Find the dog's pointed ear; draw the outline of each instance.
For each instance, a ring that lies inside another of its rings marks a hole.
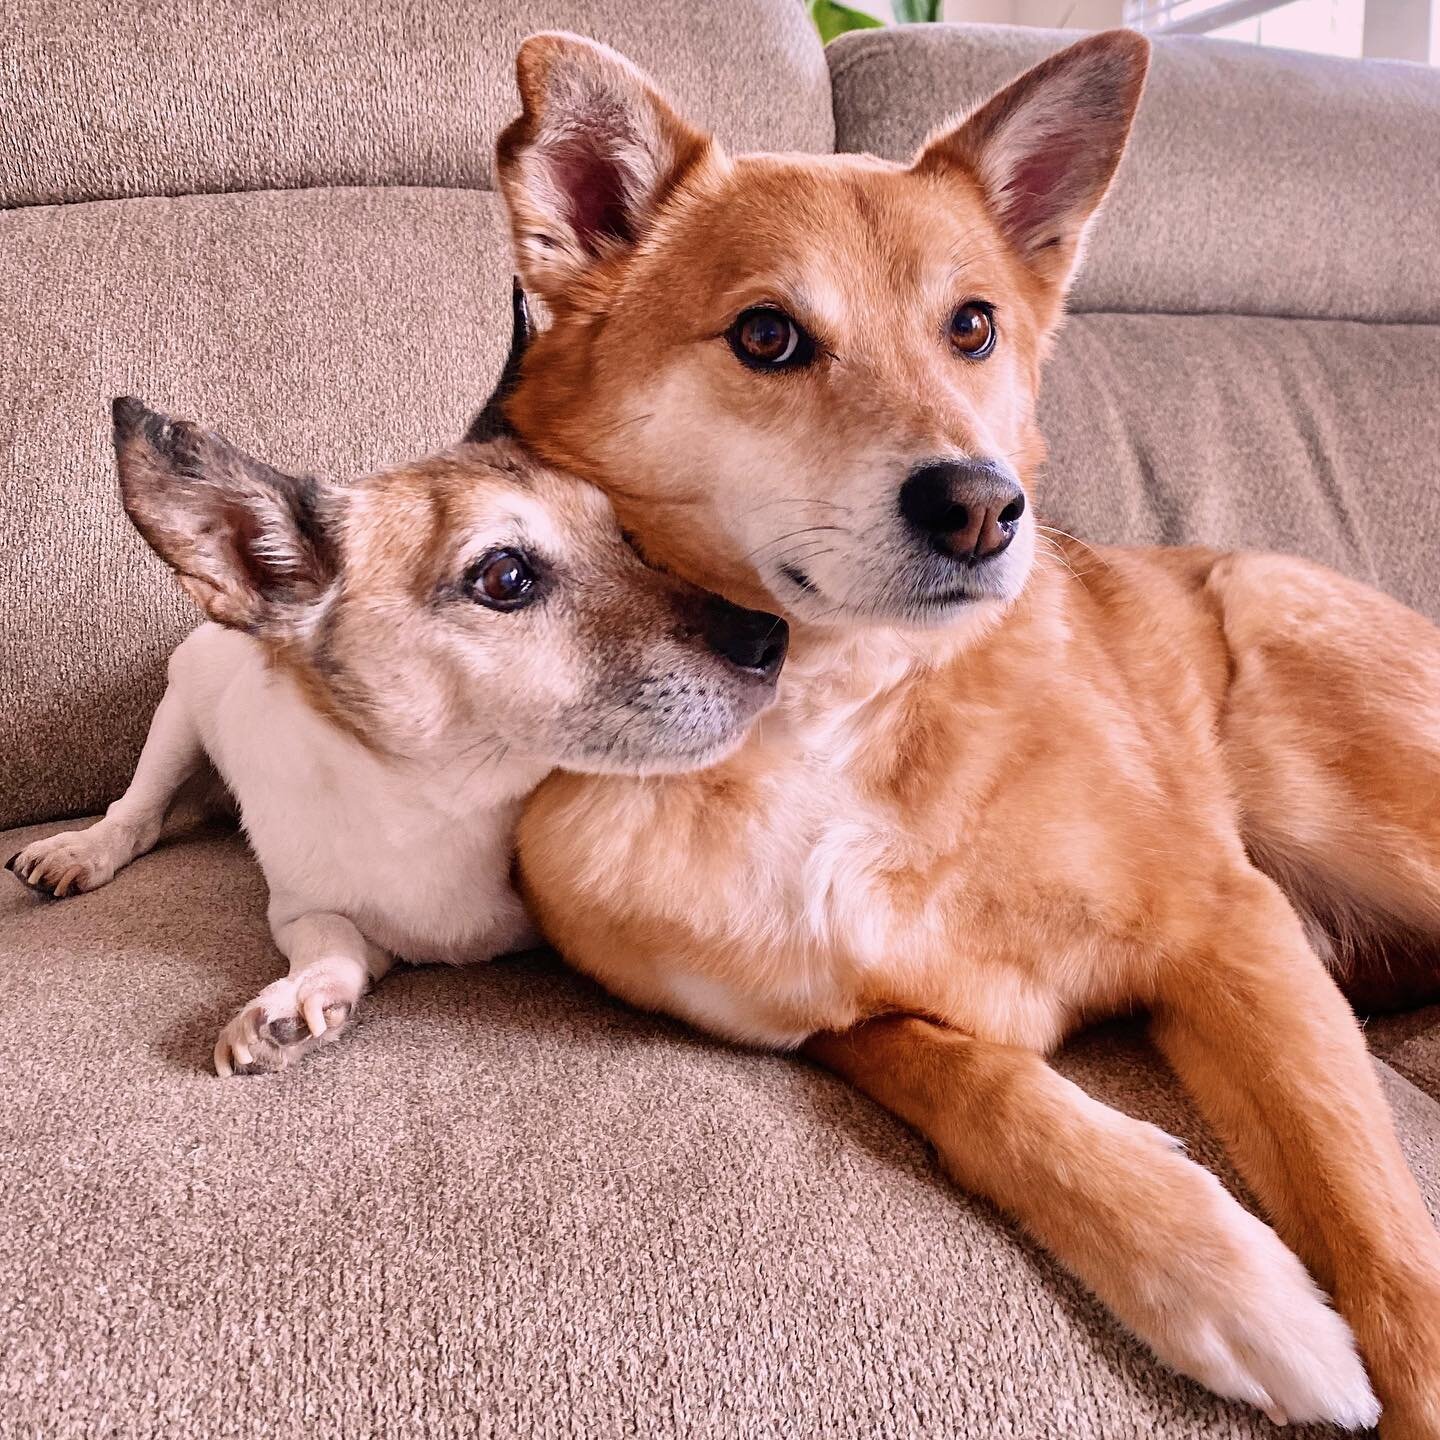
[[[336,573],[335,547],[326,516],[326,490],[312,478],[290,476],[248,456],[212,432],[151,410],[138,400],[126,396],[113,401],[114,438],[122,500],[133,523],[212,621],[253,633],[282,630],[302,608],[320,598]]]
[[[512,280],[512,332],[509,351],[497,384],[482,408],[472,420],[463,437],[466,442],[481,443],[515,434],[504,412],[505,403],[519,381],[522,363],[532,335],[532,327],[527,297],[518,276]]]
[[[530,36],[519,50],[516,73],[524,112],[500,136],[497,152],[498,177],[509,208],[519,267],[526,285],[555,309],[563,309],[575,285],[596,263],[630,247],[645,233],[659,206],[713,146],[709,137],[682,119],[638,67],[605,46],[572,34],[549,32]]]
[[[914,165],[917,172],[932,172],[959,165],[978,182],[1004,235],[1033,272],[1063,292],[1077,264],[1087,227],[1103,199],[1122,156],[1142,93],[1149,57],[1149,42],[1132,30],[1111,30],[1085,38],[1032,68],[958,124],[930,138]]]

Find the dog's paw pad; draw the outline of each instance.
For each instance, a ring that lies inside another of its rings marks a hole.
[[[350,987],[320,972],[303,971],[299,976],[274,982],[249,1003],[223,1029],[214,1048],[214,1066],[220,1077],[273,1073],[293,1065],[319,1046],[335,1039],[349,1026],[359,996],[350,992]]]
[[[266,1022],[263,1033],[272,1043],[281,1047],[292,1046],[308,1036],[309,1032],[305,1023],[299,1016],[285,1015]]]

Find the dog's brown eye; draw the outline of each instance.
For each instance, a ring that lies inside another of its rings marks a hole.
[[[950,338],[952,346],[967,359],[977,360],[986,358],[995,347],[996,331],[992,308],[980,302],[969,302],[955,311],[950,323]]]
[[[509,610],[519,608],[533,598],[535,583],[534,571],[524,556],[514,550],[498,550],[483,556],[471,570],[470,587],[475,599],[494,609]]]
[[[776,370],[796,368],[810,363],[815,357],[815,343],[798,323],[780,309],[766,306],[752,308],[741,313],[727,333],[727,338],[736,357],[753,369]]]

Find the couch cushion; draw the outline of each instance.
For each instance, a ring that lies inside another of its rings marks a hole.
[[[795,1061],[729,1049],[621,1007],[542,957],[462,970],[402,969],[382,983],[351,1036],[281,1076],[220,1081],[207,1070],[213,1036],[230,1013],[275,974],[259,873],[235,839],[210,833],[164,847],[91,896],[46,904],[0,873],[0,1310],[0,1433],[68,1437],[241,1436],[303,1424],[307,1436],[744,1437],[1003,1435],[1018,1440],[1269,1435],[1265,1421],[1164,1373],[1073,1281],[990,1212],[947,1186],[916,1139],[838,1082]],[[1125,1032],[1099,1032],[1062,1057],[1067,1073],[1100,1096],[1213,1150],[1144,1047]],[[1409,1154],[1433,1200],[1440,1199],[1440,1108],[1383,1068]],[[28,837],[0,835],[2,857]]]
[[[274,464],[348,477],[454,442],[495,376],[509,332],[507,239],[496,196],[468,190],[378,189],[255,193],[31,208],[0,213],[0,311],[12,321],[1,363],[9,401],[0,415],[6,505],[0,508],[0,695],[0,824],[96,809],[124,789],[162,684],[165,658],[199,615],[130,526],[119,503],[110,439],[109,399],[126,392],[219,429]]]
[[[1189,37],[1159,41],[1132,146],[1097,229],[1073,297],[1077,309],[1247,313],[1440,321],[1440,163],[1440,71],[1402,63],[1346,61]],[[990,26],[921,26],[852,33],[830,46],[837,149],[907,159],[935,124],[972,106],[1029,66],[1077,37],[1073,33]]]
[[[1373,1018],[1367,1028],[1367,1038],[1372,1050],[1390,1066],[1427,1094],[1440,1102],[1440,1004],[1408,1013]]]
[[[518,109],[513,78],[514,54],[525,35],[539,29],[573,29],[614,45],[650,71],[694,114],[736,146],[829,150],[832,136],[829,81],[820,41],[795,0],[733,0],[707,9],[702,23],[691,0],[652,0],[641,7],[623,0],[454,0],[450,4],[337,6],[329,0],[156,0],[126,9],[122,25],[107,0],[20,0],[20,15],[0,29],[0,74],[10,78],[0,119],[0,206],[144,195],[362,184],[489,187],[495,136]]]
[[[1214,316],[1083,314],[1068,320],[1042,386],[1039,418],[1051,452],[1039,490],[1045,519],[1088,540],[1124,543],[1207,543],[1221,547],[1273,549],[1303,554],[1378,586],[1440,621],[1440,572],[1435,563],[1434,537],[1440,533],[1440,326]]]

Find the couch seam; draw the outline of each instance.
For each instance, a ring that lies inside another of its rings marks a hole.
[[[1103,308],[1072,308],[1066,311],[1066,320],[1095,316],[1106,317],[1150,317],[1162,319],[1204,319],[1227,318],[1267,321],[1271,320],[1310,323],[1342,323],[1372,325],[1399,328],[1440,329],[1440,314],[1433,318],[1405,319],[1372,316],[1261,311],[1212,309],[1207,310],[1131,309]]]
[[[445,184],[423,184],[377,181],[367,182],[316,184],[207,190],[88,196],[83,198],[39,200],[0,205],[0,218],[7,214],[44,209],[61,210],[92,205],[130,203],[134,202],[215,198],[243,195],[271,195],[307,192],[350,190],[438,191],[498,195],[498,187]]]
[[[500,192],[494,187],[379,183],[311,185],[97,197],[80,200],[47,201],[0,207],[0,222],[8,214],[47,209],[59,211],[94,205],[124,205],[147,202],[215,199],[248,195],[264,196],[351,191],[437,192],[497,196]],[[1310,315],[1287,311],[1208,309],[1204,310],[1095,308],[1073,307],[1066,312],[1069,319],[1091,316],[1128,316],[1170,318],[1205,318],[1228,317],[1258,320],[1281,320],[1326,323],[1350,323],[1393,327],[1440,328],[1440,314],[1432,318],[1400,318],[1347,314]],[[851,62],[852,66],[870,53],[866,51]]]

